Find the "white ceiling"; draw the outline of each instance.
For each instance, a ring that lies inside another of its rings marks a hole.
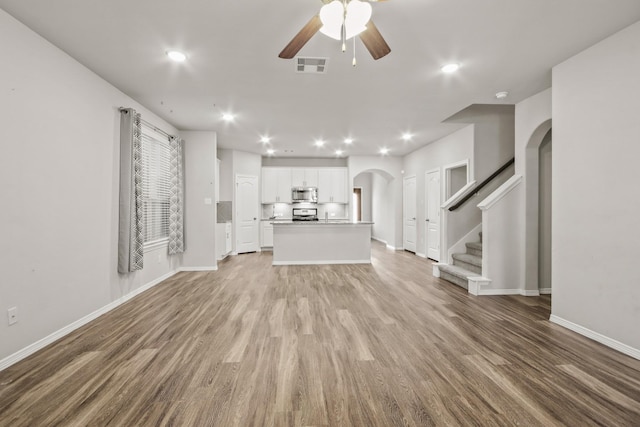
[[[264,154],[267,150],[259,141],[260,135],[269,134],[277,156],[333,157],[347,135],[356,139],[353,145],[346,148],[345,155],[377,154],[381,147],[389,147],[392,155],[403,155],[458,129],[462,124],[441,124],[444,119],[473,103],[516,103],[551,86],[551,67],[640,19],[640,0],[393,0],[373,4],[373,20],[393,51],[387,56],[374,62],[360,41],[356,41],[357,67],[351,67],[352,42],[346,54],[340,52],[340,43],[317,33],[299,55],[330,57],[326,75],[296,74],[294,60],[278,59],[278,53],[323,4],[318,0],[282,0],[260,1],[238,0],[0,0],[0,7],[180,130],[217,130],[219,146]],[[164,53],[170,49],[183,50],[188,56],[187,63],[171,63]],[[441,74],[440,65],[457,61],[462,67],[454,76]],[[229,111],[237,115],[234,123],[223,123],[221,113]],[[494,93],[506,90],[511,94],[503,101],[495,100]],[[415,134],[411,143],[400,140],[403,131]],[[312,145],[318,137],[328,141],[322,149]]]

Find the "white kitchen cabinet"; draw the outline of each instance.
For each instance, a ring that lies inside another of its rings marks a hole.
[[[225,223],[220,223],[216,224],[216,249],[217,259],[220,260],[226,257],[232,250],[232,222],[227,222]]]
[[[348,176],[346,168],[320,168],[318,171],[318,203],[339,203],[344,204],[348,203]]]
[[[227,254],[231,253],[232,249],[232,222],[227,222],[225,225],[225,246],[226,254]]]
[[[291,168],[292,183],[292,187],[318,187],[318,168]]]
[[[291,174],[291,168],[267,167],[262,168],[262,204],[277,203],[291,203],[291,189],[292,185]]]
[[[260,237],[261,247],[273,247],[273,223],[269,221],[261,221],[260,226]]]

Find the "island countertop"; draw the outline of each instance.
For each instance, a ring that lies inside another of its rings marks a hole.
[[[332,220],[304,221],[282,220],[273,220],[274,227],[276,225],[302,225],[306,226],[311,225],[371,225],[374,223],[369,221],[361,221],[339,220]]]
[[[350,264],[371,263],[371,236],[372,222],[366,221],[355,222],[344,220],[321,220],[317,221],[273,221],[273,265],[328,264]]]

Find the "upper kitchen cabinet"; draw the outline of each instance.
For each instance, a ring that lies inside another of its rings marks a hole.
[[[262,167],[262,204],[279,203],[291,203],[291,193],[292,183],[291,168],[271,167]]]
[[[318,203],[340,203],[344,204],[348,203],[348,179],[347,168],[320,168],[318,171]]]
[[[318,169],[314,168],[291,168],[292,184],[293,187],[318,187]]]

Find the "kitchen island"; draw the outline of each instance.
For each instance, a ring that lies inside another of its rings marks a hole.
[[[273,260],[272,265],[339,264],[356,264],[371,263],[371,232],[372,222],[352,222],[335,220],[325,221],[279,221],[273,223]]]

